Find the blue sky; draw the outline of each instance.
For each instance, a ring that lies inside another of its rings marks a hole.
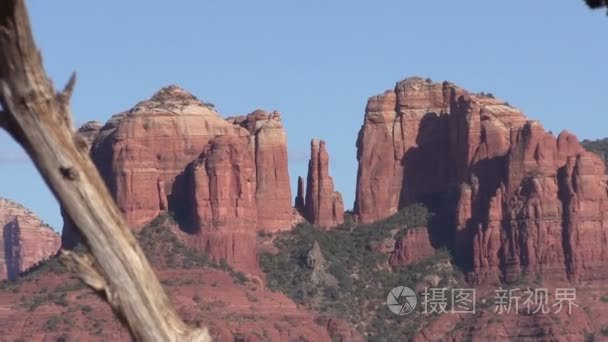
[[[258,108],[281,111],[288,135],[291,177],[294,191],[297,175],[305,175],[310,138],[325,138],[331,157],[331,174],[348,207],[352,207],[357,169],[355,142],[362,121],[367,98],[392,87],[401,78],[417,75],[439,81],[449,80],[472,91],[490,92],[525,111],[530,118],[540,120],[546,128],[558,132],[566,128],[582,138],[608,137],[606,94],[608,48],[606,37],[608,18],[603,11],[589,11],[582,0],[446,1],[377,0],[373,1],[312,0],[306,1],[265,0],[251,1],[214,1],[184,0],[172,2],[153,0],[107,1],[28,0],[35,36],[43,54],[47,71],[60,88],[73,70],[78,72],[78,80],[72,103],[75,120],[80,123],[93,119],[104,122],[113,114],[126,109],[167,84],[178,84],[205,101],[214,103],[223,115],[244,114]],[[62,224],[57,204],[20,148],[3,133],[0,137],[0,195],[24,203],[58,230]]]

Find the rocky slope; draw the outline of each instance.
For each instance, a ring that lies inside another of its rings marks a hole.
[[[344,220],[344,206],[341,194],[334,190],[334,184],[332,179],[329,175],[329,156],[324,141],[313,139],[311,142],[311,158],[309,162],[306,189],[306,197],[302,203],[302,193],[301,178],[299,178],[298,191],[298,196],[296,199],[296,207],[300,206],[306,219],[314,225],[320,228],[330,228],[342,224]]]
[[[60,236],[44,223],[33,213],[19,204],[0,197],[0,229],[3,233],[0,236],[0,280],[7,279],[16,279],[19,274],[24,271],[55,254],[58,250],[60,245]]]
[[[386,220],[368,225],[348,222],[333,229],[318,229],[308,222],[297,225],[293,230],[269,237],[274,243],[277,250],[271,253],[262,254],[260,261],[262,269],[266,272],[268,286],[290,296],[295,302],[315,311],[331,314],[344,319],[362,333],[366,341],[406,341],[413,337],[425,318],[421,314],[405,317],[392,314],[386,307],[387,292],[399,284],[407,284],[413,288],[418,284],[423,285],[426,277],[444,279],[452,285],[455,272],[446,254],[431,249],[431,255],[420,255],[418,260],[409,260],[411,265],[404,267],[391,267],[388,262],[391,251],[390,246],[395,246],[395,231],[408,226],[413,227],[425,226],[429,214],[422,206],[414,205],[403,209],[400,213]],[[353,341],[356,339],[346,339],[342,341]]]
[[[267,290],[259,278],[249,278],[225,265],[220,266],[207,260],[204,255],[183,245],[177,237],[181,233],[170,218],[160,217],[143,229],[138,235],[139,242],[152,264],[179,315],[191,324],[204,324],[209,328],[214,341],[317,341],[348,340],[359,334],[342,321],[328,315],[321,315],[300,308],[285,295]],[[115,341],[131,341],[130,333],[117,318],[104,300],[70,275],[55,258],[30,272],[16,282],[0,283],[0,324],[1,340],[55,341],[60,340]]]
[[[603,162],[598,156],[584,150],[574,135],[564,131],[557,137],[545,131],[539,123],[528,119],[522,112],[504,102],[484,94],[472,94],[448,82],[438,83],[419,78],[410,78],[398,83],[393,89],[368,100],[364,123],[357,142],[359,164],[355,212],[361,222],[371,222],[388,216],[409,203],[420,201],[426,203],[443,218],[442,228],[432,231],[431,239],[443,241],[456,251],[459,263],[470,272],[470,279],[478,282],[516,278],[522,273],[538,273],[560,280],[576,280],[596,278],[606,272],[608,224],[608,194]]]

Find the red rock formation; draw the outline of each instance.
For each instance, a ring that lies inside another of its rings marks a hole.
[[[133,228],[138,229],[159,215],[167,206],[178,215],[182,215],[187,207],[184,177],[183,172],[187,165],[199,156],[211,139],[218,135],[249,136],[247,131],[226,121],[209,105],[201,101],[186,91],[175,86],[160,89],[151,99],[139,103],[131,109],[123,113],[115,115],[102,129],[92,149],[93,158],[121,210]]]
[[[207,145],[200,158],[194,161],[188,169],[189,183],[192,187],[191,198],[193,213],[193,220],[196,235],[200,237],[199,248],[207,252],[211,259],[217,261],[224,260],[229,264],[241,270],[257,270],[257,257],[255,251],[256,232],[255,228],[257,221],[255,164],[250,152],[252,143],[248,137],[218,136]]]
[[[408,265],[429,257],[435,253],[435,249],[431,245],[427,227],[419,227],[417,228],[408,228],[403,236],[398,239],[395,244],[395,247],[389,258],[389,262],[391,266]]]
[[[607,259],[608,219],[605,214],[608,197],[603,163],[599,158],[585,151],[573,135],[565,132],[556,139],[536,122],[528,120],[520,111],[490,96],[469,93],[447,82],[440,84],[418,78],[410,78],[398,83],[394,90],[369,99],[364,123],[357,142],[359,166],[355,211],[360,221],[370,222],[386,217],[407,204],[418,201],[427,203],[456,226],[454,230],[439,229],[435,239],[451,245],[464,268],[472,271],[472,276],[479,281],[495,279],[516,280],[522,272],[542,274],[552,278],[577,280],[593,278],[602,273]]]
[[[445,151],[448,139],[445,121],[452,89],[450,83],[438,84],[416,78],[411,78],[398,83],[394,91],[388,91],[381,95],[370,98],[366,110],[365,120],[357,141],[359,168],[358,172],[355,209],[358,219],[363,222],[372,222],[389,216],[394,213],[409,199],[414,198],[418,188],[422,190],[439,190],[448,180],[446,176],[447,158]],[[434,159],[424,158],[426,154],[433,154]],[[407,180],[408,192],[402,191]]]
[[[569,276],[574,280],[586,279],[604,280],[608,270],[608,232],[608,188],[606,178],[601,176],[606,169],[599,157],[592,153],[584,152],[567,158],[566,165],[562,168],[558,178],[561,189],[560,197],[563,202],[563,210],[564,248],[566,267]]]
[[[276,231],[289,229],[293,226],[294,218],[288,169],[287,144],[287,137],[278,112],[274,112],[269,114],[261,110],[257,110],[252,113],[243,117],[228,118],[227,120],[246,128],[250,133],[255,143],[253,147],[256,170],[256,201],[258,209],[258,229],[262,231]]]
[[[344,207],[342,197],[340,193],[335,191],[333,181],[329,174],[329,156],[326,150],[324,141],[320,141],[313,139],[311,143],[311,158],[309,163],[308,172],[304,215],[307,220],[313,224],[321,228],[331,228],[344,223]]]
[[[58,251],[60,244],[60,236],[44,223],[33,213],[22,206],[6,199],[0,198],[0,228],[2,232],[0,236],[0,280],[9,279],[14,279],[22,272],[53,255]]]
[[[148,100],[139,103],[128,111],[115,115],[100,129],[92,123],[85,124],[78,132],[84,146],[92,142],[91,155],[127,220],[134,229],[138,230],[160,214],[171,212],[180,223],[183,230],[195,235],[189,242],[209,252],[214,260],[224,259],[232,265],[244,270],[257,270],[254,244],[256,231],[273,231],[290,229],[300,218],[292,206],[287,160],[287,146],[286,135],[278,112],[268,113],[258,110],[246,116],[222,119],[212,106],[201,101],[186,91],[175,86],[170,86],[160,90]],[[71,248],[79,240],[66,217],[63,237],[64,247]]]
[[[304,213],[305,208],[304,179],[300,176],[299,175],[298,180],[297,195],[295,199],[295,207],[299,212]]]
[[[217,136],[249,137],[253,142],[250,149],[255,167],[256,187],[254,191],[258,214],[257,226],[259,230],[274,231],[292,228],[294,217],[291,202],[291,194],[287,162],[287,145],[285,132],[277,112],[268,114],[260,110],[246,116],[224,119],[214,110],[212,105],[206,104],[184,90],[172,85],[162,89],[149,100],[141,102],[128,111],[114,116],[101,130],[92,150],[92,156],[130,224],[137,230],[163,212],[172,211],[179,217],[187,216],[188,201],[184,170],[189,163],[196,159],[213,138]]]

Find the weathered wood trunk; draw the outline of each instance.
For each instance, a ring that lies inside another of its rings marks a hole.
[[[41,56],[34,41],[24,0],[3,0],[0,5],[0,102],[4,111],[0,114],[0,123],[26,150],[53,193],[81,233],[92,255],[78,256],[73,253],[64,253],[67,264],[88,284],[97,290],[104,291],[110,304],[125,319],[135,339],[147,341],[210,341],[207,329],[195,329],[188,326],[181,320],[172,307],[162,287],[89,157],[84,143],[74,137],[69,102],[75,79],[73,76],[63,92],[56,93],[43,68]]]

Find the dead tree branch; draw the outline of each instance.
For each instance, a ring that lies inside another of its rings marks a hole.
[[[25,149],[54,194],[80,231],[93,257],[77,257],[72,254],[67,255],[71,269],[76,270],[81,278],[95,289],[105,292],[112,307],[124,317],[136,339],[146,341],[210,341],[207,329],[192,329],[182,321],[171,306],[167,296],[86,151],[78,148],[74,141],[69,102],[75,81],[74,75],[62,92],[56,93],[43,68],[42,59],[34,41],[24,0],[3,0],[0,4],[0,102],[3,108],[0,119],[1,124]]]
[[[585,0],[586,4],[592,9],[596,9],[604,7],[608,7],[608,0]]]

